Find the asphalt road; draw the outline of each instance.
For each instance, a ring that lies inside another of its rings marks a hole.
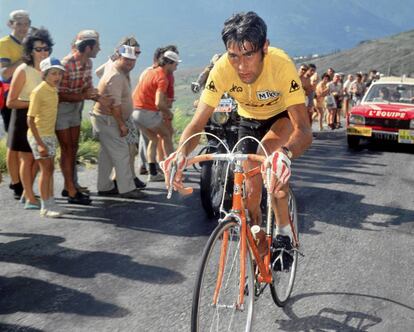
[[[192,290],[202,249],[215,224],[204,218],[197,190],[188,198],[176,197],[167,201],[161,184],[150,184],[147,190],[148,199],[140,201],[96,197],[90,207],[69,206],[73,213],[57,220],[41,218],[37,212],[23,210],[22,206],[11,197],[6,178],[0,189],[0,331],[189,331]],[[299,207],[300,227],[305,256],[300,262],[296,285],[290,301],[284,309],[275,306],[268,291],[256,302],[254,331],[414,331],[414,275],[413,271],[414,217],[414,154],[407,149],[369,147],[356,152],[348,151],[343,133],[319,135],[306,155],[294,162],[293,186]],[[93,169],[80,172],[81,183],[95,189],[96,173]],[[192,173],[187,177],[190,183],[197,187],[197,174]],[[58,171],[55,175],[57,193],[61,188],[61,175]]]

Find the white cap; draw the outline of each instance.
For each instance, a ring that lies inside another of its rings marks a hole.
[[[123,45],[118,48],[118,52],[120,56],[130,59],[134,60],[138,58],[137,57],[135,50],[135,47],[126,45]]]
[[[61,70],[65,71],[65,68],[64,68],[59,60],[55,58],[48,57],[40,62],[40,68],[42,72],[44,72],[52,68],[57,68]]]
[[[14,21],[20,19],[27,18],[25,19],[30,19],[29,17],[29,13],[27,11],[23,10],[14,10],[16,11],[12,11],[9,15],[10,20]]]
[[[89,40],[95,40],[95,41],[99,39],[99,33],[94,30],[84,30],[80,32],[79,32],[76,38],[75,45],[79,45],[81,42]]]
[[[163,57],[164,57],[168,59],[177,63],[181,62],[181,60],[179,58],[178,54],[170,50],[166,51],[163,55]]]

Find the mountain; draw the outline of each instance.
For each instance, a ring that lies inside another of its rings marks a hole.
[[[223,51],[224,47],[220,37],[223,22],[235,12],[254,10],[267,22],[268,34],[272,45],[283,48],[292,56],[311,54],[325,54],[340,49],[347,49],[355,46],[362,40],[369,40],[391,35],[414,28],[412,17],[414,10],[414,1],[410,0],[288,0],[160,0],[156,1],[144,0],[105,1],[99,0],[0,0],[0,21],[5,23],[9,12],[18,8],[29,10],[34,25],[48,27],[55,41],[54,56],[61,57],[68,53],[70,43],[78,31],[92,27],[101,33],[101,51],[96,60],[96,64],[104,62],[122,36],[134,34],[142,46],[142,53],[137,65],[137,73],[150,64],[153,52],[156,47],[173,43],[178,46],[183,62],[179,67],[197,67],[207,63],[212,54]],[[9,32],[5,24],[0,24],[0,36]]]
[[[363,41],[356,47],[333,54],[328,55],[317,59],[313,59],[307,62],[313,62],[317,67],[318,73],[323,73],[329,67],[333,67],[336,71],[346,73],[367,72],[371,69],[376,69],[387,75],[394,75],[399,76],[405,74],[414,78],[414,30],[410,30],[390,37],[375,40]]]
[[[405,74],[410,77],[414,77],[414,30],[410,30],[393,36],[374,40],[368,40],[360,42],[358,46],[339,52],[314,59],[307,60],[302,62],[312,62],[317,66],[317,70],[320,75],[327,70],[327,68],[332,67],[338,72],[348,73],[367,72],[371,69],[376,69],[387,75],[395,75],[399,76]],[[192,105],[194,100],[200,96],[192,93],[190,89],[190,83],[197,78],[203,67],[197,68],[183,68],[177,71],[175,75],[176,79],[175,89],[177,102],[174,104],[177,108],[184,111],[188,114],[192,114]]]

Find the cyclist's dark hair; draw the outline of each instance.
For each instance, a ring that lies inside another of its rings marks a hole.
[[[34,44],[37,40],[47,45],[49,49],[49,56],[52,52],[52,47],[54,44],[52,39],[47,29],[42,27],[38,29],[32,29],[28,35],[25,38],[22,43],[23,47],[23,54],[22,61],[31,66],[35,65],[32,53],[34,48]]]
[[[247,42],[251,43],[254,52],[262,49],[266,42],[267,38],[267,27],[265,22],[254,12],[251,11],[246,13],[237,13],[225,21],[221,35],[226,48],[233,42],[237,44],[242,49],[244,48],[243,44]]]
[[[308,66],[308,68],[312,68],[312,69],[316,70],[316,65],[312,63],[309,63]]]
[[[97,42],[96,40],[83,40],[85,41],[81,41],[76,47],[80,53],[84,53],[87,47],[93,48]]]

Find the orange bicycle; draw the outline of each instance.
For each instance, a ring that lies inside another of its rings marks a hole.
[[[244,206],[244,182],[247,175],[243,169],[243,161],[247,160],[263,162],[266,157],[254,154],[242,154],[230,152],[225,154],[207,154],[199,155],[189,160],[187,165],[205,161],[227,161],[233,169],[234,176],[232,206],[229,212],[222,210],[223,217],[219,219],[218,225],[211,235],[204,249],[196,280],[193,296],[191,324],[191,331],[250,331],[252,327],[254,300],[262,294],[268,284],[274,301],[278,306],[282,306],[287,302],[292,290],[296,274],[299,250],[299,237],[296,204],[293,192],[289,190],[289,205],[290,225],[293,235],[293,248],[290,253],[294,260],[288,270],[275,271],[274,267],[276,263],[283,265],[282,253],[275,258],[274,254],[275,220],[272,205],[272,194],[267,190],[266,224],[265,229],[268,250],[265,255],[260,256],[258,246],[250,228],[248,212]],[[170,180],[171,185],[176,170],[173,165]],[[270,177],[270,168],[267,172],[268,180]],[[186,188],[187,194],[192,189]],[[173,187],[170,186],[169,197]]]

